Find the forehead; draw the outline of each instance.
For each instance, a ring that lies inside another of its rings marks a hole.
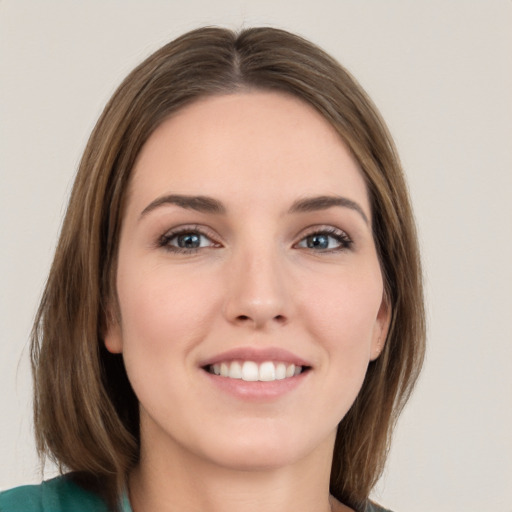
[[[129,197],[147,202],[164,193],[200,194],[216,197],[228,204],[238,198],[258,204],[268,204],[273,198],[285,204],[301,196],[336,194],[348,196],[361,203],[366,212],[370,212],[365,183],[357,163],[338,133],[313,107],[293,96],[277,92],[251,91],[203,98],[178,111],[160,125],[144,145],[135,164],[129,190]]]

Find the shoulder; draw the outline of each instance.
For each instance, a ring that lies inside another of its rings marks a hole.
[[[368,502],[365,509],[364,508],[364,512],[393,512],[380,506],[372,502]]]
[[[0,492],[0,512],[66,512],[70,511],[77,512],[109,512],[105,502],[97,495],[80,487],[68,476],[64,475],[44,482],[39,485],[27,485]]]

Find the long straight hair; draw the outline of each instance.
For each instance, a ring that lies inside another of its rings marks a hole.
[[[251,89],[279,91],[293,95],[312,106],[333,126],[357,160],[366,183],[371,203],[373,234],[383,276],[386,297],[393,313],[385,346],[379,358],[371,363],[357,399],[338,427],[332,465],[330,491],[337,499],[357,509],[363,507],[383,468],[393,426],[416,381],[424,355],[425,330],[421,272],[415,227],[405,181],[392,139],[375,106],[351,75],[325,52],[299,36],[273,28],[250,28],[237,33],[222,28],[203,28],[188,33],[159,49],[129,74],[107,104],[92,133],[80,163],[54,259],[34,325],[31,348],[34,382],[35,433],[40,456],[48,455],[64,470],[76,471],[114,504],[129,472],[138,462],[140,442],[138,403],[126,375],[121,355],[108,354],[101,337],[116,298],[115,283],[117,255],[125,194],[134,162],[145,142],[163,121],[184,106],[202,97]]]

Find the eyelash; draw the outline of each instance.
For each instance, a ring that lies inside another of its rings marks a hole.
[[[213,237],[203,226],[185,226],[166,233],[159,238],[158,242],[158,246],[172,253],[179,254],[193,254],[202,249],[221,247],[221,244],[214,242]],[[347,233],[339,229],[332,227],[322,227],[312,230],[303,236],[298,243],[294,244],[294,247],[299,247],[299,244],[314,236],[325,236],[335,240],[339,245],[338,247],[323,249],[317,251],[312,248],[307,246],[302,248],[308,249],[313,252],[328,253],[334,253],[344,251],[351,249],[353,242],[347,234]],[[209,239],[212,245],[188,248],[171,245],[172,241],[181,235],[195,235]]]
[[[173,230],[162,235],[159,239],[158,246],[161,247],[170,252],[180,254],[192,254],[197,252],[201,249],[215,247],[220,247],[220,244],[213,241],[213,237],[203,226],[185,226],[174,230]],[[200,237],[207,237],[212,243],[212,245],[207,247],[187,248],[175,246],[170,244],[170,242],[181,235],[197,235]]]
[[[327,249],[313,252],[332,253],[339,252],[351,249],[353,242],[347,233],[337,228],[331,227],[322,227],[320,228],[315,228],[310,232],[304,235],[299,242],[300,243],[304,241],[308,238],[315,236],[326,236],[335,240],[339,243],[339,247]],[[312,250],[310,247],[306,247]],[[296,247],[298,244],[295,244]]]

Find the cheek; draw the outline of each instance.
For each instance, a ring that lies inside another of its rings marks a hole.
[[[192,355],[194,349],[207,334],[214,308],[215,299],[212,295],[206,280],[201,277],[174,271],[161,265],[156,265],[134,272],[128,270],[124,272],[121,264],[118,271],[118,291],[121,314],[123,357],[128,375],[133,388],[140,402],[149,412],[151,416],[171,415],[176,404],[184,405],[179,402],[183,395],[180,391],[189,387],[190,373],[194,367]]]
[[[148,269],[137,272],[124,272],[121,266],[118,275],[118,290],[122,319],[124,350],[152,347],[147,353],[156,358],[163,356],[160,351],[170,352],[187,344],[193,344],[195,339],[199,339],[206,327],[216,300],[212,293],[211,283],[197,275],[188,274],[156,265]]]
[[[309,292],[304,295],[302,316],[307,319],[312,336],[324,345],[325,349],[329,351],[331,359],[341,359],[355,363],[360,362],[365,368],[369,360],[372,345],[378,325],[377,319],[382,299],[382,282],[379,273],[372,272],[367,275],[354,273],[348,276],[328,280],[313,287],[309,287]],[[350,371],[353,366],[347,365]],[[361,366],[356,364],[354,368]]]

